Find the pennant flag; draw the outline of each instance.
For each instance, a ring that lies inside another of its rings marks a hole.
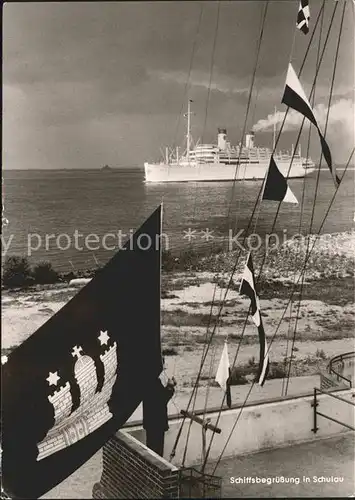
[[[160,276],[161,256],[160,247],[161,221],[161,207],[159,207],[125,245],[81,291],[32,335],[8,355],[2,367],[2,488],[12,498],[38,498],[71,474],[101,448],[110,437],[124,424],[147,394],[152,383],[162,371],[160,336]]]
[[[242,278],[240,290],[240,294],[248,296],[251,301],[251,315],[254,322],[258,329],[260,345],[260,357],[257,378],[259,385],[263,386],[269,369],[269,359],[266,338],[260,312],[259,300],[256,292],[254,271],[251,254],[250,252],[249,254]]]
[[[216,381],[225,392],[226,394],[226,401],[229,408],[231,407],[230,377],[231,373],[229,361],[228,348],[227,341],[225,341],[224,347],[222,353],[219,365],[217,371],[215,379]]]
[[[281,201],[291,203],[298,204],[297,198],[295,196],[288,185],[287,181],[278,168],[272,155],[271,157],[263,194],[262,199],[268,200]]]
[[[332,165],[332,160],[330,150],[326,141],[322,134],[310,104],[307,98],[299,80],[291,64],[289,64],[284,93],[282,99],[282,103],[297,111],[307,118],[317,129],[321,144],[323,154],[334,180],[336,186],[340,184],[340,180],[336,173],[335,166]]]
[[[310,16],[309,1],[307,0],[300,0],[296,26],[300,30],[306,35],[309,31],[309,22]]]

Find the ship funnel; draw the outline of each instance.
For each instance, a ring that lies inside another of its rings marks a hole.
[[[246,133],[245,143],[245,147],[248,148],[254,148],[254,141],[255,135],[253,131],[252,131],[247,134]]]
[[[222,150],[226,150],[226,148],[227,130],[224,128],[218,128],[218,148]]]

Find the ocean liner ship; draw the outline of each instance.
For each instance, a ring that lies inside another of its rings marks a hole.
[[[170,182],[205,181],[252,180],[264,179],[267,171],[272,150],[255,146],[254,142],[255,136],[254,131],[246,134],[244,146],[232,146],[227,140],[227,131],[224,127],[218,129],[217,144],[196,144],[192,149],[190,146],[192,142],[190,133],[191,119],[190,100],[188,104],[187,121],[187,143],[186,152],[180,157],[178,147],[174,153],[170,153],[167,147],[164,161],[157,163],[144,162],[145,176],[145,182],[149,183]],[[275,151],[274,158],[280,171],[285,177],[294,178],[301,178],[314,171],[314,164],[310,158],[302,158],[300,149],[298,152],[287,152]],[[288,173],[292,157],[292,165],[289,174]],[[275,142],[275,129],[274,131],[274,144]]]

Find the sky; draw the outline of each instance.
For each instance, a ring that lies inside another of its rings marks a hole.
[[[182,114],[186,109],[188,99],[193,99],[192,137],[208,143],[216,141],[217,127],[226,127],[231,144],[237,144],[241,138],[255,63],[263,13],[268,4],[247,125],[248,130],[255,126],[257,144],[271,147],[273,113],[276,105],[278,121],[282,119],[285,108],[281,101],[289,61],[299,72],[311,33],[305,35],[295,28],[299,0],[259,1],[233,1],[214,2],[175,1],[165,2],[70,2],[5,3],[3,13],[3,166],[7,169],[22,169],[99,168],[106,164],[114,167],[143,166],[144,161],[158,161],[165,146],[184,146],[186,121]],[[340,46],[327,132],[327,137],[335,162],[345,162],[354,144],[354,15],[352,1],[346,0],[346,12]],[[339,0],[335,17],[316,86],[315,109],[323,127],[327,112],[330,86],[344,0]],[[319,33],[318,29],[300,78],[308,96],[314,79]],[[296,142],[299,120],[294,117],[287,126],[280,140],[280,146],[286,149]],[[326,0],[322,37],[324,43],[335,1]],[[321,4],[320,0],[310,0],[311,14],[310,27],[312,31]],[[316,157],[320,154],[316,133],[311,143],[311,154]],[[302,135],[302,148],[306,150],[307,132]]]

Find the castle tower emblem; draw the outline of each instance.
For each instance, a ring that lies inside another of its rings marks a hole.
[[[38,445],[38,461],[60,450],[73,444],[91,433],[108,421],[112,416],[108,404],[117,375],[117,346],[116,342],[109,346],[110,337],[106,331],[101,331],[98,340],[102,350],[100,358],[104,366],[104,382],[101,391],[96,393],[98,381],[94,360],[83,352],[83,347],[74,345],[71,354],[76,360],[74,367],[74,375],[80,390],[80,403],[78,408],[72,412],[72,399],[70,383],[61,379],[57,371],[50,372],[47,378],[48,386],[55,391],[47,397],[54,409],[54,425],[48,432],[46,436]]]

